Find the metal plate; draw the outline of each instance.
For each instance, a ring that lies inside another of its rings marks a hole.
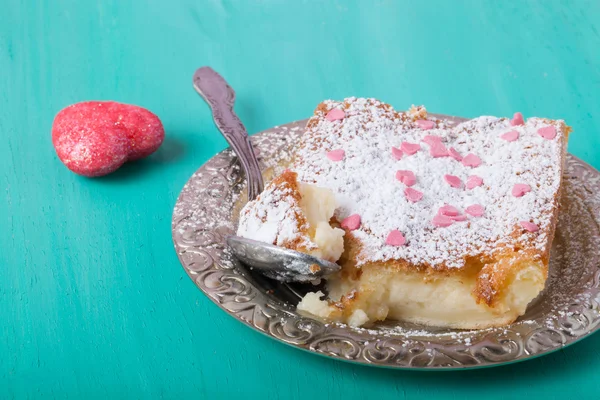
[[[506,327],[467,331],[432,328],[388,320],[368,329],[357,329],[339,324],[330,324],[298,314],[294,307],[305,292],[316,290],[310,285],[289,285],[273,281],[247,270],[233,259],[226,247],[224,237],[234,232],[240,205],[245,203],[243,174],[232,151],[226,150],[212,158],[193,175],[182,190],[173,212],[172,231],[176,252],[185,270],[201,291],[227,313],[251,327],[274,339],[301,349],[335,358],[364,364],[398,368],[427,369],[449,369],[494,366],[523,360],[551,352],[582,339],[600,327],[600,271],[599,267],[600,231],[600,173],[572,155],[567,156],[559,221],[551,254],[550,274],[545,290],[518,321]],[[303,132],[306,121],[297,121],[253,136],[252,140],[259,153],[261,168],[266,169],[289,157],[288,151],[298,136]],[[454,122],[463,121],[459,118],[437,116]]]

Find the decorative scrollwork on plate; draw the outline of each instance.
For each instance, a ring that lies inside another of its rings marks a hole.
[[[387,321],[368,329],[356,329],[337,324],[328,324],[297,313],[294,306],[307,288],[272,281],[248,271],[233,258],[226,248],[224,238],[235,230],[237,206],[244,201],[244,178],[236,158],[229,149],[212,158],[193,175],[183,188],[173,212],[172,231],[176,252],[185,270],[202,292],[226,312],[247,325],[283,343],[327,356],[365,364],[401,368],[421,369],[426,368],[449,369],[497,365],[523,360],[561,348],[589,335],[600,327],[600,220],[600,172],[572,156],[568,156],[564,176],[564,190],[559,221],[553,247],[548,284],[540,299],[530,306],[525,316],[510,326],[478,331],[443,331]],[[251,140],[258,152],[261,168],[265,170],[290,157],[293,144],[302,131],[306,121],[298,121],[253,136]],[[458,118],[437,116],[459,122]]]

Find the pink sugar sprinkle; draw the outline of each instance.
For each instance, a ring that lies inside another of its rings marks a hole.
[[[556,128],[553,126],[549,126],[538,129],[537,133],[542,137],[546,139],[551,140],[555,138],[557,133],[556,132]]]
[[[424,130],[429,130],[433,128],[434,128],[435,124],[433,121],[425,120],[417,120],[415,122],[418,127]]]
[[[421,200],[423,196],[423,193],[417,190],[407,187],[404,191],[406,198],[411,202],[415,203]]]
[[[535,232],[539,230],[539,227],[535,224],[528,221],[520,221],[520,225],[525,229],[530,232]]]
[[[521,197],[527,193],[530,192],[531,188],[528,184],[515,184],[512,189],[512,195],[516,197]]]
[[[450,205],[445,205],[441,207],[440,207],[438,211],[438,215],[439,214],[452,217],[455,216],[459,215],[460,213],[458,209]]]
[[[412,155],[414,154],[421,149],[421,145],[407,142],[402,142],[401,145],[401,150],[408,155]]]
[[[455,149],[451,147],[448,151],[449,155],[454,159],[460,162],[464,159],[463,158]]]
[[[524,125],[524,121],[523,116],[520,112],[515,112],[517,113],[514,113],[513,117],[510,121],[510,124],[513,126]]]
[[[388,235],[385,242],[387,245],[396,246],[403,246],[406,242],[406,240],[404,236],[400,231],[396,230],[392,230]]]
[[[340,120],[344,118],[346,113],[342,110],[338,108],[333,108],[327,113],[326,118],[328,121],[332,122],[336,120]]]
[[[359,228],[361,223],[361,219],[360,215],[356,214],[353,214],[344,219],[341,223],[341,227],[348,230],[352,231],[357,229]]]
[[[407,186],[411,186],[415,184],[416,183],[416,179],[415,175],[412,171],[408,170],[398,170],[396,173],[396,179],[403,183]]]
[[[450,216],[450,217],[453,221],[458,222],[466,221],[469,218],[465,215],[463,213],[462,215]]]
[[[328,159],[335,162],[343,160],[345,156],[345,151],[342,149],[338,149],[336,150],[328,151],[326,155]]]
[[[476,175],[472,175],[468,177],[467,180],[466,186],[469,190],[482,185],[483,183],[483,179],[480,177]]]
[[[441,143],[434,143],[434,144],[430,146],[429,152],[431,156],[435,158],[444,157],[449,156],[448,151],[444,145],[440,142]]]
[[[484,207],[478,204],[473,204],[475,205],[468,206],[465,210],[466,213],[474,217],[479,217],[483,215],[485,210]]]
[[[482,164],[481,163],[481,159],[477,156],[474,154],[470,153],[464,157],[462,161],[463,166],[473,167],[473,168],[477,167]]]
[[[500,136],[500,138],[509,142],[511,142],[516,141],[519,137],[519,132],[515,130],[514,130],[507,132]]]
[[[402,158],[403,153],[401,149],[397,148],[392,146],[392,155],[394,159],[399,160]]]
[[[442,137],[434,135],[426,135],[422,140],[422,141],[430,146],[434,145],[436,143],[441,143],[442,141]]]
[[[450,186],[455,188],[459,188],[462,186],[462,182],[459,177],[451,175],[446,174],[445,176],[444,174],[444,179]]]
[[[439,214],[435,215],[432,221],[433,225],[437,227],[447,227],[451,225],[454,221],[450,217]]]

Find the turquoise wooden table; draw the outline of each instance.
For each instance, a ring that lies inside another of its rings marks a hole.
[[[519,398],[597,398],[600,393],[600,335],[536,360],[499,368],[461,372],[418,372],[383,370],[337,362],[289,348],[248,329],[210,303],[185,274],[172,247],[170,227],[171,212],[180,189],[197,167],[226,146],[212,122],[208,108],[190,86],[192,73],[199,66],[210,65],[225,76],[238,93],[236,109],[251,133],[309,115],[320,100],[354,95],[377,97],[400,108],[423,103],[432,111],[462,116],[523,114],[565,119],[574,129],[569,151],[600,168],[600,3],[596,1],[426,1],[280,1],[75,1],[9,0],[0,9],[0,398],[253,398],[276,399],[327,398]],[[159,152],[103,178],[88,179],[74,175],[59,162],[51,145],[50,130],[54,115],[67,104],[90,99],[115,100],[144,106],[161,116],[168,136]]]

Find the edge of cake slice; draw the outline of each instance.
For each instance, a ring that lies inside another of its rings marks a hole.
[[[330,221],[334,213],[336,207],[334,194],[328,189],[320,188],[316,186],[298,182],[296,173],[286,170],[267,185],[261,194],[253,201],[246,204],[240,214],[240,219],[237,235],[248,238],[303,252],[333,262],[337,262],[343,251],[343,230],[330,225]]]

